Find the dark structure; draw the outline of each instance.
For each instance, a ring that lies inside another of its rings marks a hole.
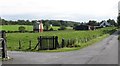
[[[37,21],[39,22],[34,22],[33,27],[33,31],[36,32],[43,32],[43,26],[42,21]]]
[[[75,26],[74,29],[77,30],[94,30],[96,28],[94,26],[86,25],[78,25],[80,26]]]
[[[6,35],[5,31],[0,31],[1,37],[0,38],[1,46],[0,50],[2,51],[1,55],[2,53],[2,58],[7,58],[7,48],[6,39]]]
[[[38,46],[38,50],[50,50],[55,49],[59,47],[58,41],[58,37],[56,36],[40,36],[38,39],[38,43],[34,49],[36,49],[37,45]]]

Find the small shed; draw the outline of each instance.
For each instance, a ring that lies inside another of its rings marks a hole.
[[[34,23],[33,26],[33,31],[36,32],[43,32],[43,26],[42,21],[38,21]]]

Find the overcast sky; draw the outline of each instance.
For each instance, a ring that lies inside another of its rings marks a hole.
[[[110,19],[114,19],[116,20],[118,13],[118,1],[120,0],[0,0],[0,17],[1,17],[8,20],[14,20],[23,19],[28,20],[26,19],[32,20],[39,19],[39,20],[43,19],[56,20],[64,20],[73,21],[82,22],[86,22],[90,20],[95,20],[99,21],[106,20],[110,18]]]

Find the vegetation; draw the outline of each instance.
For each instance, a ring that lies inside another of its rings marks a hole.
[[[99,24],[100,23],[96,23],[98,22],[93,20],[91,22],[91,19],[88,23],[88,25],[94,26],[98,26]]]
[[[44,25],[44,30],[47,30],[48,32],[50,25],[47,21]]]
[[[25,27],[27,31],[32,31],[33,30],[33,26],[29,25],[4,25],[0,26],[1,27],[3,28],[0,28],[0,30],[13,31],[19,31],[18,27],[19,28],[21,26]]]
[[[27,29],[23,26],[21,26],[18,28],[20,32],[25,32],[25,29]]]
[[[58,29],[61,30],[65,30],[67,28],[64,26],[62,26]]]
[[[120,16],[118,16],[117,21],[119,27],[120,25]]]
[[[78,22],[70,21],[56,20],[42,20],[43,25],[45,26],[46,30],[48,29],[50,24],[52,24],[54,26],[59,26],[72,27],[76,26],[80,24],[83,24],[95,26],[101,25],[99,24],[103,22],[101,21],[102,22],[98,22],[94,20],[90,20],[90,21],[85,23],[83,22]],[[2,20],[2,25],[33,25],[34,21],[35,22],[39,20],[31,20],[33,21],[25,20],[20,20],[14,21],[10,20],[0,19],[1,22]],[[106,21],[112,25],[116,26],[118,24],[114,21],[116,20],[110,19],[109,19]],[[120,21],[119,18],[118,16],[118,21]],[[118,23],[119,25],[119,22]]]
[[[73,48],[66,47],[55,50],[40,50],[40,52],[61,52],[72,51],[81,49],[88,46],[100,41],[105,38],[109,36],[109,34],[105,34],[105,35],[98,37],[95,39],[90,40],[89,42],[83,43],[82,42],[81,47],[71,47]]]
[[[108,19],[107,22],[112,25],[115,26],[117,26],[117,22],[116,24],[115,20],[111,19]]]
[[[19,31],[19,29],[17,29],[21,26],[25,27],[25,30],[28,31],[33,31],[33,26],[31,25],[2,25],[4,26],[0,26],[0,30],[11,31]],[[51,30],[57,30],[61,28],[58,26],[51,26],[47,29],[49,30],[53,31]],[[66,27],[66,29],[72,29],[72,27]]]
[[[41,33],[34,33],[30,32],[33,31],[33,26],[32,26],[34,22],[36,22],[39,20],[31,20],[33,21],[25,20],[20,20],[14,21],[10,20],[10,21],[4,19],[0,19],[1,22],[2,20],[2,26],[0,26],[1,27],[0,30],[5,30],[10,33],[7,33],[7,42],[8,46],[7,44],[9,50],[24,50],[24,51],[29,48],[29,43],[30,39],[32,42],[32,50],[36,45],[38,41],[37,42],[37,38],[40,36],[58,36],[59,39],[58,40],[60,46],[62,43],[62,39],[65,39],[66,45],[69,40],[71,45],[70,47],[69,45],[69,47],[65,45],[64,48],[55,50],[51,50],[54,51],[62,51],[66,50],[66,51],[79,49],[87,46],[93,44],[93,43],[103,39],[104,38],[109,34],[111,34],[115,31],[116,27],[109,27],[97,29],[93,31],[92,30],[80,31],[70,30],[72,29],[76,26],[79,25],[83,25],[81,24],[85,25],[98,26],[104,21],[99,22],[92,20],[91,20],[87,23],[88,22],[84,23],[82,21],[82,23],[70,21],[56,20],[42,20],[42,21],[44,28],[45,31]],[[118,25],[117,24],[113,19],[109,19],[108,21],[107,19],[107,22],[114,26]],[[19,41],[21,41],[22,49],[17,49],[19,48],[18,43],[19,45]],[[31,33],[19,33],[19,31],[25,32],[23,31],[28,31]],[[119,20],[120,22],[119,16],[117,21],[119,26]],[[59,30],[58,29],[62,31],[56,31],[54,30]],[[71,29],[69,30],[64,30],[66,29]],[[14,33],[15,32],[17,33]]]
[[[61,44],[61,41],[63,37],[65,40],[70,39],[76,39],[80,42],[78,44],[76,41],[77,46],[81,47],[85,42],[86,44],[86,39],[91,39],[91,40],[100,36],[102,36],[106,34],[110,34],[115,31],[111,31],[117,28],[113,27],[105,27],[107,28],[103,28],[92,31],[76,31],[72,30],[58,31],[47,32],[39,33],[8,33],[7,36],[8,49],[11,50],[18,50],[18,44],[19,40],[21,40],[22,48],[22,50],[26,50],[29,46],[29,40],[33,41],[32,42],[32,47],[33,49],[36,45],[38,41],[37,40],[38,37],[41,36],[58,36],[59,38],[59,44]]]
[[[47,28],[45,29],[49,28],[49,25],[52,24],[54,26],[62,26],[60,25],[68,27],[69,26],[74,26],[76,24],[80,24],[77,22],[70,21],[56,20],[42,20],[43,25]],[[0,19],[1,22],[2,20],[2,25],[33,25],[34,21],[35,22],[39,20],[31,20],[33,21],[25,20],[19,20],[15,21],[9,20],[9,21],[4,19]]]

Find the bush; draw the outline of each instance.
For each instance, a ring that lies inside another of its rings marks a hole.
[[[119,34],[118,40],[120,41],[120,36]]]
[[[48,30],[53,31],[53,28],[52,27]]]
[[[65,26],[61,26],[58,30],[65,30],[67,28]]]
[[[25,32],[25,27],[23,26],[21,26],[17,29],[21,32]]]

